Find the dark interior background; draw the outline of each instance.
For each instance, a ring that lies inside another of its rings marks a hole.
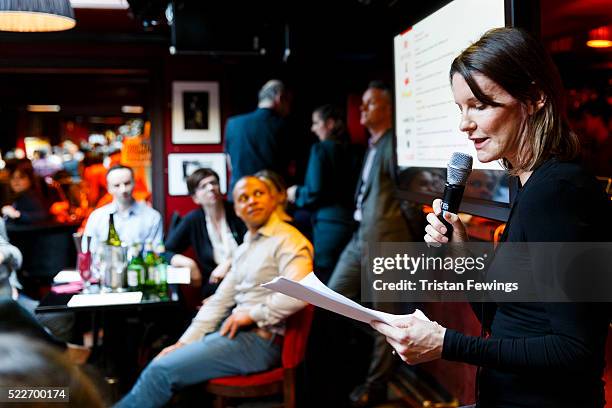
[[[26,136],[45,136],[55,145],[65,136],[66,123],[70,121],[84,132],[121,122],[132,116],[121,112],[121,105],[139,105],[144,107],[143,118],[151,121],[154,185],[153,204],[169,221],[172,210],[183,213],[194,207],[190,197],[172,197],[167,194],[167,154],[222,152],[222,145],[174,145],[171,141],[171,90],[173,81],[218,81],[220,86],[222,127],[228,116],[252,110],[257,103],[257,91],[266,80],[275,77],[286,80],[294,92],[295,143],[300,149],[303,167],[314,138],[310,133],[310,113],[315,106],[331,101],[347,108],[350,132],[356,141],[366,142],[364,130],[358,124],[358,108],[363,89],[372,78],[392,79],[392,37],[449,1],[447,0],[414,1],[406,0],[372,0],[250,1],[226,0],[212,6],[199,5],[198,1],[173,1],[178,25],[182,12],[197,17],[189,29],[206,39],[207,47],[181,47],[180,33],[175,33],[177,42],[173,43],[173,30],[168,26],[165,14],[168,2],[161,0],[129,0],[131,8],[124,10],[76,9],[77,28],[66,32],[42,34],[0,33],[0,149],[3,153],[21,143]],[[527,11],[522,17],[542,38],[558,64],[567,87],[575,91],[592,90],[604,97],[612,96],[612,49],[589,49],[584,44],[589,30],[612,22],[612,8],[609,0],[506,0]],[[438,371],[447,388],[466,402],[473,398],[473,367],[434,363],[430,371]],[[59,113],[31,114],[26,109],[27,104],[58,104],[63,107]],[[449,308],[439,311],[441,315],[456,316],[462,314]],[[259,49],[252,47],[254,34],[260,38]],[[173,56],[169,49],[174,43],[177,49]],[[465,322],[456,321],[449,326],[457,327]],[[265,55],[257,51],[266,47]],[[471,328],[477,332],[476,321]]]

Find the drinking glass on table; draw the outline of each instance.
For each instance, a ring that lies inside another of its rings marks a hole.
[[[92,274],[91,268],[92,262],[91,252],[81,252],[77,254],[77,269],[83,281],[84,286],[83,289],[83,293],[89,293],[90,289]]]
[[[92,259],[91,268],[92,276],[91,281],[99,284],[99,288],[101,292],[110,291],[110,288],[107,288],[107,282],[105,278],[106,271],[108,268],[108,263],[105,255],[104,246],[99,244],[96,249],[92,254]]]

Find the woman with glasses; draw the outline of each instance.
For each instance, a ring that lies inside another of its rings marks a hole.
[[[206,298],[212,294],[231,266],[231,258],[234,251],[242,242],[246,229],[241,220],[236,216],[232,207],[224,200],[220,190],[219,178],[216,172],[208,168],[201,168],[192,173],[187,179],[187,187],[192,200],[200,207],[187,214],[175,228],[170,231],[165,243],[167,257],[170,265],[178,267],[189,267],[192,285],[200,289],[202,298]],[[195,251],[195,260],[181,254],[190,247]]]

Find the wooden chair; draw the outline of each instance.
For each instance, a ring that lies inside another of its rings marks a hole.
[[[216,395],[215,408],[225,408],[229,398],[246,398],[261,397],[279,394],[284,394],[284,408],[296,408],[296,378],[297,366],[303,361],[312,320],[314,307],[308,304],[306,307],[288,318],[282,348],[282,366],[263,372],[249,375],[224,377],[211,380],[205,384],[205,390],[210,393]]]

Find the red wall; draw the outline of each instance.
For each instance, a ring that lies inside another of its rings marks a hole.
[[[184,59],[169,57],[166,65],[164,87],[163,131],[164,139],[164,161],[163,184],[165,191],[166,203],[165,220],[167,224],[170,220],[172,213],[177,211],[181,216],[197,207],[189,196],[169,196],[168,191],[168,165],[167,160],[168,154],[175,153],[218,153],[223,151],[223,144],[205,145],[178,145],[172,143],[172,122],[171,118],[172,110],[171,104],[172,100],[172,81],[219,81],[220,77],[217,67],[205,66],[198,64],[189,64]],[[219,88],[221,111],[221,127],[223,131],[228,109],[224,95],[224,83],[220,80]]]

